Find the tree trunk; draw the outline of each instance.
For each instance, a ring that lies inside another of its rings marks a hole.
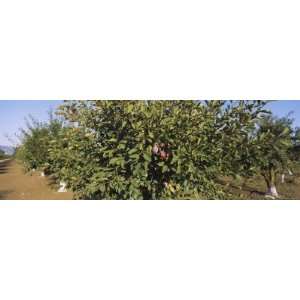
[[[267,184],[268,189],[266,195],[273,197],[275,197],[275,198],[279,196],[276,187],[276,175],[274,169],[270,169],[264,176]]]
[[[66,185],[66,183],[64,182],[60,182],[60,187],[58,191],[60,193],[62,193],[67,192]]]
[[[281,179],[281,183],[285,183],[285,174],[282,174]]]
[[[279,196],[275,185],[272,185],[268,188],[267,195],[273,196],[271,197],[277,197]]]

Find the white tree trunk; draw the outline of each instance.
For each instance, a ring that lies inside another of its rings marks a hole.
[[[267,195],[274,197],[278,197],[279,196],[275,185],[271,185],[269,189],[268,190]]]
[[[60,193],[67,192],[66,185],[66,183],[64,182],[60,182],[60,187],[58,191]]]
[[[285,183],[285,174],[282,174],[281,179],[281,183]]]
[[[41,177],[45,177],[45,173],[43,172],[41,172]]]

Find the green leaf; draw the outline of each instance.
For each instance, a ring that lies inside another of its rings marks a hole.
[[[139,159],[140,155],[138,154],[134,154],[129,156],[131,157],[129,158],[134,159]]]
[[[151,155],[147,154],[149,153],[144,153],[143,156],[146,161],[151,161]]]
[[[137,152],[139,150],[135,148],[134,148],[128,151],[129,156],[130,155]]]
[[[167,165],[164,165],[162,169],[162,172],[165,173],[169,171],[169,169]]]

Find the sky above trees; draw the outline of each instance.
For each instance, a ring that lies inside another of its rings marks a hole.
[[[13,101],[8,101],[2,100],[0,103],[0,111],[1,115],[0,120],[0,145],[11,145],[11,142],[7,139],[6,135],[10,136],[12,139],[16,140],[15,133],[16,133],[24,126],[26,117],[31,114],[34,117],[41,121],[47,120],[49,111],[54,110],[64,102],[60,100],[54,100],[50,101],[46,100],[23,101],[19,100]],[[300,100],[296,101],[288,101],[282,100],[280,101],[274,101],[268,104],[267,107],[269,109],[277,116],[282,117],[286,115],[292,111],[294,112],[292,116],[295,120],[294,125],[300,127]]]

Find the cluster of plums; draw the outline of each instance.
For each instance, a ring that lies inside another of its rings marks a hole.
[[[155,155],[160,157],[160,159],[165,160],[166,160],[170,157],[170,153],[169,149],[170,145],[169,144],[161,143],[155,143],[152,149],[152,153]]]

